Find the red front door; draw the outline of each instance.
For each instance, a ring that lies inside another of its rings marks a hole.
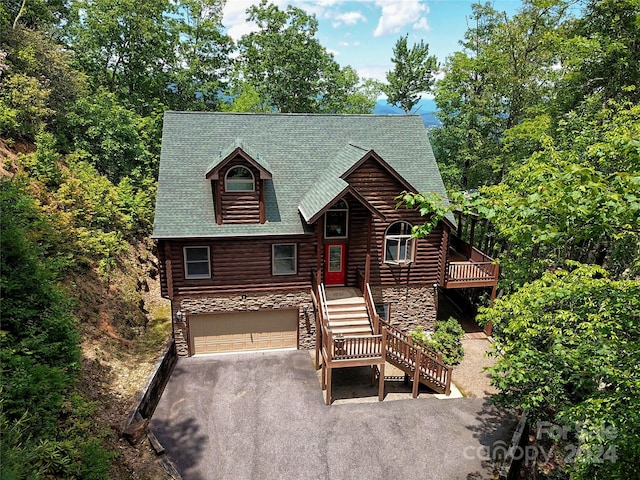
[[[324,273],[326,285],[345,285],[345,244],[341,243],[337,243],[333,244],[325,244],[325,269]]]

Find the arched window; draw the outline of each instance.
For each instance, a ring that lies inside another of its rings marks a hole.
[[[230,169],[227,173],[225,179],[225,191],[252,192],[255,190],[255,183],[253,174],[250,170],[242,166],[238,166]]]
[[[325,238],[346,238],[348,233],[347,231],[348,219],[348,206],[347,202],[343,200],[339,200],[329,209],[325,215]]]
[[[385,235],[384,256],[384,262],[390,264],[408,264],[414,261],[415,249],[415,239],[411,237],[412,227],[409,223],[403,221],[399,221],[390,225],[387,230]]]

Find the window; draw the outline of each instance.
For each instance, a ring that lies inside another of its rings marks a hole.
[[[348,206],[345,200],[339,200],[329,209],[325,215],[325,238],[347,238],[348,209]]]
[[[407,264],[412,262],[414,258],[415,239],[411,237],[412,227],[408,222],[397,222],[390,225],[385,235],[384,258],[384,262],[390,264]]]
[[[272,275],[289,275],[297,273],[297,251],[296,244],[272,244]]]
[[[202,279],[211,277],[210,266],[210,258],[209,247],[184,247],[185,279]]]
[[[230,168],[226,175],[225,182],[225,187],[226,191],[251,192],[255,190],[254,179],[253,175],[250,170],[241,166]]]

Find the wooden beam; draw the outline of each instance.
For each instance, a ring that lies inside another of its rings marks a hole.
[[[259,218],[260,224],[264,224],[266,220],[265,205],[264,183],[264,179],[260,179],[259,184]]]
[[[165,269],[167,284],[167,291],[168,297],[171,301],[174,297],[174,290],[173,275],[171,255],[171,250],[170,246],[168,242],[163,242],[164,246],[165,260]]]
[[[216,224],[221,225],[223,221],[222,218],[222,203],[221,190],[222,180],[218,179],[218,181],[214,183],[212,181],[212,185],[215,185],[215,195],[216,203],[215,207],[216,219]]]
[[[316,260],[317,264],[316,275],[317,275],[316,282],[319,286],[322,282],[323,268],[322,255],[323,257],[323,226],[321,221],[315,223],[317,234],[317,247]]]
[[[446,284],[446,278],[448,265],[449,251],[449,247],[450,229],[444,225],[442,229],[441,246],[440,254],[441,260],[440,265],[439,278],[438,280],[440,285],[443,286]]]

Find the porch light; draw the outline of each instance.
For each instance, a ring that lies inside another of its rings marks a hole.
[[[184,316],[181,310],[178,310],[176,313],[176,317],[178,321],[182,321],[184,317]]]

